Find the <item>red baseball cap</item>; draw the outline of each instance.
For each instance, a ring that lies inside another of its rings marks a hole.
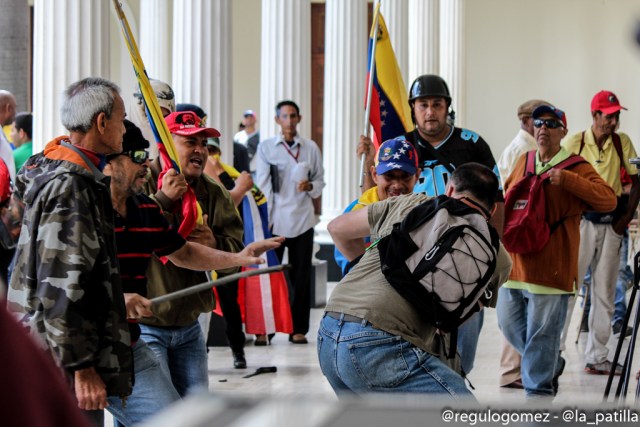
[[[166,122],[170,133],[185,136],[190,136],[198,134],[202,134],[208,138],[220,137],[221,135],[219,131],[213,128],[205,127],[200,118],[194,111],[182,111],[180,112],[174,112],[165,117]]]
[[[627,110],[627,108],[621,106],[617,97],[615,94],[609,91],[604,91],[604,90],[597,93],[593,98],[591,102],[591,112],[600,111],[606,115],[612,114],[621,110]]]

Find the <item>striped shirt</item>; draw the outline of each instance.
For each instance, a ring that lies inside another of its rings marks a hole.
[[[147,281],[146,272],[152,254],[159,256],[169,255],[181,248],[186,242],[164,217],[160,208],[153,200],[144,194],[127,198],[127,217],[123,218],[116,213],[115,218],[115,233],[123,292],[128,293],[136,293],[146,298],[147,292]],[[140,330],[135,320],[129,319],[132,343],[139,338]]]

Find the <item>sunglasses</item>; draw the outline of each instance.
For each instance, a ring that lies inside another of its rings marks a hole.
[[[549,129],[554,129],[562,127],[564,127],[563,123],[553,119],[535,119],[534,122],[534,127],[539,128],[540,128],[544,125]]]
[[[146,162],[149,157],[149,153],[145,150],[133,150],[128,152],[124,152],[121,154],[127,155],[134,163],[138,164],[142,164]]]
[[[107,155],[107,160],[109,161],[115,158],[120,155],[125,155],[129,157],[134,163],[139,164],[144,164],[149,157],[149,153],[145,150],[131,150],[133,151],[124,152],[108,156]]]

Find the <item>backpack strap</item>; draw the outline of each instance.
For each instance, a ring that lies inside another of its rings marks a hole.
[[[617,153],[620,160],[620,166],[624,168],[624,163],[623,154],[620,135],[615,132],[612,135],[612,139],[613,145]],[[585,132],[583,131],[581,135],[581,139],[580,146],[579,150],[577,154],[580,155],[585,145],[584,138]]]
[[[615,148],[617,153],[620,160],[620,167],[624,169],[624,163],[623,154],[620,136],[615,132],[612,135],[612,139],[614,147]]]
[[[558,169],[567,169],[576,164],[582,163],[587,161],[582,157],[578,155],[572,154],[568,157],[568,158],[560,162],[554,166],[553,167],[553,168]]]
[[[572,166],[576,164],[582,163],[587,161],[579,155],[572,154],[566,159],[557,164],[552,168],[561,169],[567,169]],[[549,225],[550,229],[550,235],[563,223],[566,218],[565,216],[554,223]],[[549,179],[549,174],[545,172],[543,179]]]
[[[536,164],[536,156],[537,150],[533,150],[526,153],[525,170],[525,176],[533,175],[535,174]]]

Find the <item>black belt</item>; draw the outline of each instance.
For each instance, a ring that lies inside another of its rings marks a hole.
[[[334,319],[339,320],[342,318],[343,321],[346,322],[358,323],[362,323],[364,319],[363,319],[359,317],[347,314],[339,313],[340,312],[327,311],[326,315]]]

